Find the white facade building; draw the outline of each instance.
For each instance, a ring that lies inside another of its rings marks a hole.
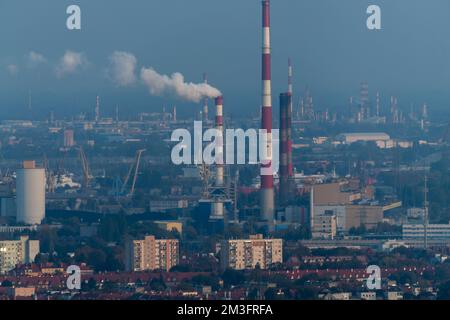
[[[357,142],[370,142],[368,141],[377,142],[383,142],[385,143],[390,140],[390,136],[388,134],[384,133],[344,133],[337,136],[336,139],[342,143],[347,144],[351,144]]]
[[[35,258],[39,253],[40,249],[39,247],[40,245],[38,240],[29,240],[28,236],[21,236],[20,240],[8,241],[0,241],[0,274],[8,272],[12,270],[19,264],[30,263],[34,262]]]
[[[224,270],[228,268],[238,270],[251,269],[255,269],[257,266],[262,269],[266,269],[271,267],[274,264],[283,262],[283,239],[263,239],[262,235],[254,235],[247,239],[224,240],[220,243],[221,261],[221,268]]]
[[[430,246],[437,245],[445,245],[450,244],[450,223],[448,224],[429,224],[427,228],[427,240]],[[411,246],[423,246],[425,239],[425,228],[424,224],[420,223],[421,224],[404,224],[402,230],[403,240]]]
[[[327,215],[332,215],[336,216],[336,226],[337,230],[336,230],[338,233],[343,232],[346,230],[346,206],[344,205],[315,205],[314,208],[314,216],[317,217],[323,216],[329,214]]]

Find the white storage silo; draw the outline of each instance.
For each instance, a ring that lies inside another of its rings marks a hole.
[[[45,217],[45,169],[35,167],[35,161],[25,161],[22,168],[17,171],[16,187],[17,201],[17,222],[31,225],[40,224]]]

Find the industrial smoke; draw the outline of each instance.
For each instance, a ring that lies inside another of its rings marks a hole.
[[[177,72],[172,74],[171,76],[160,74],[152,68],[142,68],[141,73],[141,79],[147,86],[151,94],[160,96],[163,95],[174,95],[180,98],[193,102],[199,102],[204,98],[215,98],[221,96],[221,92],[217,89],[206,83],[198,83],[186,82],[183,75]]]

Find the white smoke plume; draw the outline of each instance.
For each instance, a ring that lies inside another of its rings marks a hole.
[[[141,79],[147,86],[151,95],[162,95],[166,94],[175,95],[183,99],[193,102],[199,102],[201,99],[206,97],[213,98],[220,96],[222,92],[206,83],[200,83],[198,84],[190,82],[185,82],[184,76],[180,73],[174,73],[170,76],[166,75],[161,75],[152,68],[141,68]]]
[[[82,53],[71,51],[66,51],[64,55],[61,59],[56,69],[56,74],[58,78],[60,78],[67,74],[73,73],[75,72],[80,68],[85,66],[89,63],[88,62],[84,54]]]
[[[110,65],[107,72],[110,79],[118,86],[123,87],[131,85],[136,82],[136,77],[135,73],[136,69],[137,61],[136,57],[132,54],[127,52],[115,51],[109,58]]]
[[[33,51],[32,51],[28,53],[28,64],[32,67],[34,67],[40,64],[48,62],[47,61],[47,59],[41,54],[37,52]]]
[[[19,70],[17,65],[15,64],[9,64],[7,67],[7,69],[9,73],[11,76],[15,76],[17,75]]]

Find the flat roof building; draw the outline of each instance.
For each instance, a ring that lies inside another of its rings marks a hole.
[[[388,141],[391,139],[389,135],[385,133],[376,132],[372,133],[363,132],[361,133],[343,133],[337,136],[336,139],[337,140],[343,143],[347,144],[351,144],[357,142],[365,142],[374,141],[372,142],[381,141]]]
[[[125,267],[127,271],[132,271],[136,272],[150,270],[161,270],[168,271],[179,263],[179,241],[174,239],[156,239],[154,236],[150,235],[141,240],[131,240],[127,242],[125,250]]]
[[[21,236],[19,240],[0,241],[0,274],[6,273],[12,270],[19,264],[31,263],[34,262],[35,258],[39,253],[40,249],[38,240],[29,240],[29,236]]]
[[[450,223],[448,224],[428,224],[426,235],[427,235],[427,241],[430,246],[443,246],[450,245]],[[424,224],[420,223],[414,224],[404,224],[402,227],[402,232],[403,240],[410,246],[416,247],[420,247],[424,246],[425,238],[425,228]]]
[[[229,268],[237,270],[254,269],[258,267],[261,269],[267,269],[274,264],[283,262],[283,239],[263,239],[262,235],[254,235],[247,239],[225,240],[221,241],[220,245],[221,259],[221,268],[224,270]]]

